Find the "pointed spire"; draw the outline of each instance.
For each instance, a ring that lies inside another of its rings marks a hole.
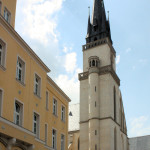
[[[92,42],[96,40],[97,40],[108,37],[110,40],[111,42],[110,30],[109,23],[106,18],[106,16],[104,2],[103,0],[94,0],[93,10],[92,17],[92,21],[90,24],[90,18],[89,16],[88,27],[88,33],[91,33],[86,35],[90,35],[86,37],[86,41],[87,43]]]
[[[90,15],[90,7],[87,8],[89,8],[89,12],[88,23],[87,33],[87,37],[89,37],[91,32],[91,28]]]

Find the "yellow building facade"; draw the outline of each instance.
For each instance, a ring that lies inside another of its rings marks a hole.
[[[71,100],[69,98],[57,85],[47,74],[50,70],[17,33],[14,29],[15,25],[16,0],[11,1],[7,0],[0,0],[0,150],[33,150],[31,149],[40,150],[55,149],[62,150],[66,150],[68,146],[68,105]]]

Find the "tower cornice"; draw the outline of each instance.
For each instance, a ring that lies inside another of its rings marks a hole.
[[[107,65],[109,66],[106,66],[99,68],[99,75],[110,74],[111,74],[111,75],[114,79],[118,85],[119,87],[120,85],[120,80],[116,73],[111,65]],[[78,77],[80,81],[88,79],[89,75],[89,71],[81,73],[78,75]]]
[[[106,44],[109,44],[107,45],[111,48],[110,49],[116,58],[116,52],[111,43],[110,39],[108,38],[104,38],[102,39],[88,43],[82,46],[82,50],[83,52],[95,47]]]

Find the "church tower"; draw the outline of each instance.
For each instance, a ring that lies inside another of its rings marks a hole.
[[[115,60],[116,56],[116,52],[113,47],[111,37],[109,20],[106,19],[105,9],[103,0],[94,0],[92,19],[91,19],[89,14],[88,22],[88,26],[86,40],[86,45],[83,45],[83,73],[79,74],[80,86],[80,150],[128,150],[128,144],[126,124],[125,119],[122,101],[120,89],[119,88],[120,84],[120,80],[116,73],[116,65]]]

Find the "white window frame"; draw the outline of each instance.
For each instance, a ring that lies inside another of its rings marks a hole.
[[[61,150],[65,150],[65,135],[63,134],[61,134]],[[62,141],[62,137],[63,135],[63,139]],[[62,144],[63,142],[63,146],[62,148]]]
[[[50,92],[46,91],[46,109],[48,112],[49,108],[49,93]]]
[[[0,116],[2,116],[3,108],[3,99],[4,91],[1,87],[0,90]]]
[[[35,72],[34,79],[34,94],[38,96],[39,97],[41,97],[41,82],[42,80],[40,76],[36,73]],[[35,80],[38,79],[38,82]]]
[[[19,55],[17,58],[17,63],[16,67],[17,65],[16,70],[16,79],[22,83],[25,83],[25,62]],[[21,78],[19,77],[19,73],[21,70]],[[19,64],[21,64],[22,67],[21,68]]]
[[[52,129],[52,148],[56,150],[57,148],[57,130],[53,128]],[[55,131],[55,135],[53,135],[53,129]],[[54,142],[54,146],[53,144]],[[54,141],[53,142],[53,140],[54,140]]]
[[[22,102],[15,98],[14,107],[14,123],[19,126],[23,126],[23,116],[24,104]],[[16,104],[18,104],[20,108],[20,112],[18,112],[20,113],[16,112]],[[16,119],[18,118],[15,116],[19,116],[19,124],[17,124]]]
[[[33,132],[38,139],[40,136],[40,115],[36,112],[34,110],[33,115]],[[36,132],[34,132],[34,123],[36,123]],[[35,115],[37,118],[37,120],[35,122],[34,117]]]
[[[65,122],[65,120],[66,114],[65,116],[66,112],[66,109],[64,105],[62,105],[61,108],[61,120]]]
[[[6,57],[6,44],[1,38],[0,40],[0,44],[2,47],[2,49],[0,49],[1,55],[0,66],[3,66],[5,69]]]
[[[53,114],[57,116],[57,106],[58,104],[56,99],[54,97],[53,100]],[[57,103],[54,103],[55,102]]]
[[[7,22],[10,23],[11,19],[11,14],[5,6],[4,11],[4,17]]]

